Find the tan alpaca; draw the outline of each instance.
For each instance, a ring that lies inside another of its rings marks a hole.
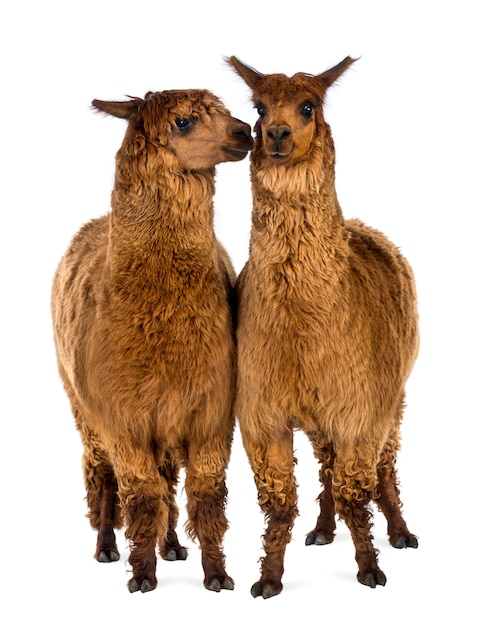
[[[264,75],[232,58],[228,61],[251,88],[259,116],[251,162],[253,203],[250,257],[238,280],[238,378],[236,408],[245,448],[255,477],[261,507],[267,520],[260,580],[251,588],[254,596],[270,597],[282,591],[283,561],[296,513],[296,487],[293,470],[293,430],[299,428],[308,435],[321,466],[320,517],[306,544],[329,544],[334,538],[336,513],[347,523],[354,540],[359,582],[372,587],[386,584],[372,543],[370,501],[374,499],[387,518],[390,541],[397,548],[418,546],[417,539],[410,533],[402,516],[395,466],[406,381],[417,355],[418,341],[416,296],[412,270],[396,248],[381,233],[356,220],[345,221],[335,193],[335,153],[331,132],[322,115],[326,90],[355,61],[349,57],[333,68],[316,76],[299,73],[290,78],[282,74]]]
[[[180,465],[185,465],[189,533],[201,543],[205,587],[212,590],[233,589],[233,580],[226,574],[221,542],[228,523],[225,514],[225,470],[228,464],[234,424],[233,405],[235,358],[231,303],[235,275],[226,252],[216,240],[213,229],[213,201],[215,164],[243,159],[252,145],[249,126],[231,117],[220,101],[206,90],[156,92],[124,102],[92,101],[95,109],[128,121],[126,136],[116,156],[116,170],[111,213],[86,224],[74,238],[55,275],[52,297],[53,324],[59,368],[84,446],[83,466],[91,526],[98,532],[96,558],[104,563],[120,559],[113,529],[125,525],[131,551],[129,560],[133,574],[128,586],[130,591],[148,591],[156,588],[156,545],[165,560],[185,559],[188,551],[179,544],[175,529],[178,517],[175,495]]]

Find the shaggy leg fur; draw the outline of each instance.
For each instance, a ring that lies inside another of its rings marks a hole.
[[[247,453],[253,470],[258,492],[258,498],[260,506],[265,515],[267,526],[263,539],[263,545],[266,555],[262,560],[260,580],[252,586],[251,592],[254,597],[261,596],[266,599],[278,594],[282,591],[283,586],[281,580],[284,570],[284,558],[286,547],[290,540],[294,521],[297,514],[297,502],[296,485],[293,468],[294,464],[293,451],[293,436],[291,431],[286,431],[281,435],[273,439],[265,446],[253,447],[251,440],[246,446]]]
[[[127,527],[126,534],[131,550],[129,560],[134,575],[128,584],[129,592],[141,591],[146,592],[152,590],[157,586],[156,571],[156,546],[159,538],[164,536],[168,526],[167,511],[163,500],[164,482],[157,469],[152,452],[147,453],[129,441],[127,445],[120,445],[112,450],[112,458],[119,486],[119,493]]]
[[[168,510],[168,530],[166,536],[160,539],[159,544],[159,551],[162,558],[169,561],[186,560],[188,554],[186,548],[180,545],[175,529],[177,525],[179,516],[179,511],[175,501],[176,493],[176,487],[178,483],[179,469],[177,464],[171,459],[168,459],[160,469],[160,473],[166,482],[167,489],[164,495],[165,504]]]
[[[98,533],[95,557],[98,561],[106,563],[118,561],[120,557],[116,542],[114,529],[122,526],[117,483],[111,464],[97,437],[81,418],[80,412],[75,409],[76,423],[80,432],[84,448],[83,461],[83,474],[87,494],[88,516],[91,526]]]
[[[314,454],[321,464],[320,474],[320,479],[323,489],[319,497],[320,513],[314,529],[307,535],[305,545],[325,545],[333,542],[336,527],[335,516],[335,507],[332,489],[332,482],[334,458],[334,452],[331,444],[326,445],[318,443],[316,438],[310,436],[314,449]]]
[[[227,491],[225,483],[225,472],[229,457],[229,451],[224,440],[201,445],[191,445],[188,452],[185,486],[188,501],[187,505],[188,515],[187,530],[192,539],[198,539],[202,553],[202,562],[204,573],[204,585],[206,589],[218,592],[224,589],[233,590],[234,582],[225,570],[225,559],[222,549],[222,541],[228,526],[225,510]]]
[[[386,578],[383,572],[379,569],[377,561],[377,551],[373,548],[371,529],[372,514],[369,508],[369,504],[375,492],[376,483],[374,451],[380,449],[377,444],[358,448],[347,446],[336,458],[334,467],[333,490],[337,513],[346,523],[351,533],[355,548],[355,556],[358,566],[357,578],[359,582],[373,588],[377,585],[385,586]]]
[[[400,444],[399,431],[403,408],[403,401],[397,413],[396,424],[387,441],[381,454],[377,468],[378,484],[378,492],[376,498],[376,503],[387,519],[389,540],[392,546],[400,549],[409,547],[418,548],[418,538],[410,532],[402,515],[402,505],[400,497],[399,483],[396,470],[396,459]]]

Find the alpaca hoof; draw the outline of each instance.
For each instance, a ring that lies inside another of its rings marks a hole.
[[[183,561],[187,559],[188,553],[186,548],[182,547],[178,547],[176,548],[169,549],[167,553],[163,557],[164,560],[169,561],[177,561],[181,560]]]
[[[327,534],[320,532],[311,532],[306,536],[305,543],[306,546],[313,545],[326,545],[332,543],[334,539],[334,533]]]
[[[258,580],[251,588],[251,595],[255,598],[261,596],[265,599],[267,599],[279,594],[282,590],[282,584],[277,585],[269,583],[263,584]]]
[[[96,557],[98,562],[103,563],[107,563],[114,562],[118,561],[120,557],[119,553],[115,550],[100,550]]]
[[[205,582],[206,589],[216,592],[220,592],[223,589],[230,590],[234,590],[234,581],[228,576],[219,576],[213,578],[207,583]]]
[[[146,578],[141,581],[139,581],[133,577],[128,583],[128,589],[131,594],[137,591],[144,593],[154,590],[157,586],[157,581],[152,581]]]
[[[364,575],[360,575],[360,572],[357,577],[359,582],[364,585],[375,589],[377,585],[385,586],[386,582],[386,576],[381,570],[377,569],[376,571],[370,572]]]
[[[396,540],[392,542],[392,546],[397,549],[411,548],[415,549],[418,548],[418,540],[415,536],[411,535],[407,537],[400,537]]]

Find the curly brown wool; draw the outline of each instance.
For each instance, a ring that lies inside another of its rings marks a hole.
[[[185,559],[188,551],[180,545],[175,530],[178,518],[175,496],[180,466],[186,469],[185,487],[188,498],[188,531],[201,544],[206,588],[216,591],[233,588],[233,582],[226,572],[221,542],[228,523],[225,514],[225,471],[229,460],[234,424],[233,404],[236,357],[233,323],[234,270],[225,249],[216,241],[213,226],[214,167],[221,162],[241,160],[253,146],[248,125],[232,117],[217,97],[205,90],[159,92],[122,102],[92,101],[98,111],[127,120],[127,132],[117,156],[111,213],[87,223],[73,239],[55,274],[52,295],[52,314],[59,369],[84,446],[83,465],[90,521],[97,534],[96,560],[106,563],[120,559],[113,529],[125,525],[131,551],[129,561],[133,571],[128,590],[145,592],[156,588],[156,546],[165,560]]]
[[[372,543],[370,501],[374,499],[387,518],[390,541],[396,547],[418,547],[402,516],[395,466],[404,400],[404,387],[418,353],[418,320],[414,279],[411,268],[395,246],[383,234],[356,220],[344,220],[335,189],[335,153],[332,135],[322,113],[326,91],[355,61],[350,56],[334,67],[318,75],[262,74],[233,57],[227,60],[252,90],[252,98],[259,115],[251,161],[253,205],[249,259],[238,279],[238,366],[236,408],[244,445],[254,473],[261,506],[267,521],[260,580],[251,588],[254,596],[270,597],[282,591],[283,558],[298,508],[293,467],[293,428],[300,428],[308,435],[321,466],[320,515],[314,529],[307,535],[306,543],[319,545],[333,542],[336,513],[347,523],[354,540],[359,582],[372,587],[386,584]]]

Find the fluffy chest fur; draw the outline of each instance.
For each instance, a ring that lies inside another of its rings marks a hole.
[[[226,388],[225,381],[233,381],[234,355],[231,314],[227,302],[226,283],[221,278],[217,265],[182,273],[179,260],[172,269],[163,268],[162,276],[152,267],[153,281],[147,281],[145,266],[129,267],[127,277],[116,286],[103,278],[108,269],[104,243],[109,237],[109,218],[105,217],[90,223],[77,236],[58,271],[60,287],[65,303],[55,317],[61,328],[73,328],[72,333],[60,333],[58,350],[63,368],[70,376],[72,385],[81,401],[91,413],[118,416],[119,421],[128,423],[156,421],[161,414],[166,420],[182,418],[196,410],[219,388]],[[85,258],[84,272],[79,270],[81,255]],[[69,322],[76,320],[76,329]]]
[[[239,278],[240,309],[238,325],[239,387],[259,389],[267,412],[292,415],[295,424],[308,428],[316,415],[318,423],[334,414],[344,419],[351,413],[368,413],[372,405],[375,415],[395,402],[403,377],[410,369],[416,354],[417,338],[413,280],[406,264],[397,250],[379,233],[358,222],[343,223],[334,218],[317,228],[315,224],[306,224],[288,232],[259,227],[253,235],[250,260]]]

